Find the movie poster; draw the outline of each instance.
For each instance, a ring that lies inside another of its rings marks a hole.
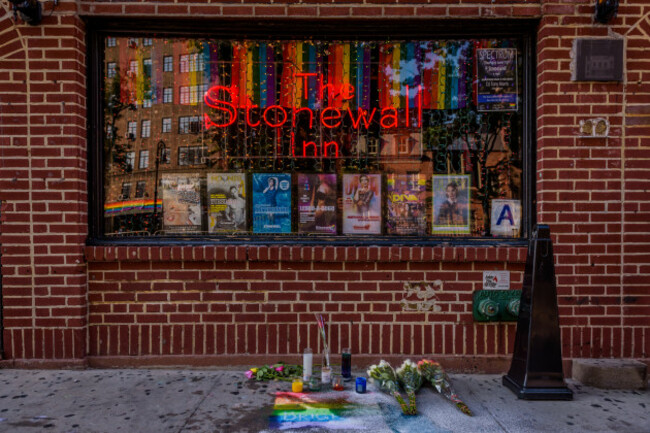
[[[476,50],[477,62],[477,93],[478,111],[512,111],[517,110],[517,52],[515,48],[485,48]]]
[[[298,175],[298,208],[299,212],[298,227],[298,233],[319,234],[337,234],[337,179],[336,174],[306,174],[302,173]]]
[[[382,222],[381,203],[381,174],[343,174],[343,233],[348,234],[380,234]]]
[[[470,234],[470,174],[467,175],[433,175],[432,183],[433,201],[433,215],[432,234]]]
[[[491,202],[491,235],[496,236],[519,237],[521,218],[521,203],[519,200],[493,199]]]
[[[426,176],[421,174],[404,174],[402,175],[390,174],[387,177],[387,209],[386,222],[387,234],[402,235],[425,235],[427,230],[426,217]]]
[[[209,233],[215,233],[245,231],[247,214],[246,209],[246,185],[244,173],[208,173],[207,178],[207,187],[209,202]]]
[[[291,174],[273,173],[253,173],[252,179],[253,187],[253,209],[252,213],[253,221],[253,233],[291,233]]]
[[[177,175],[163,175],[161,179],[163,208],[163,230],[167,233],[183,233],[200,232],[202,223],[201,210],[200,178],[198,174],[181,174]]]

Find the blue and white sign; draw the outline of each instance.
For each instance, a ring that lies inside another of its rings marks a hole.
[[[517,200],[494,199],[496,200],[492,200],[491,215],[491,234],[495,236],[519,237],[521,218],[521,202]]]

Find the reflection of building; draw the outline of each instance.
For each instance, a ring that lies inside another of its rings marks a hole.
[[[111,117],[109,109],[105,118],[105,156],[108,160],[105,179],[105,216],[122,217],[146,214],[152,212],[155,186],[156,159],[159,163],[158,182],[165,171],[183,172],[195,170],[197,166],[207,166],[207,146],[202,145],[202,96],[208,85],[202,72],[205,66],[201,56],[196,51],[199,47],[183,42],[165,43],[161,40],[146,38],[132,38],[123,41],[107,37],[105,57],[105,85],[107,100],[111,98],[120,109],[115,119]],[[161,139],[166,144],[160,155],[156,155],[156,146]],[[112,233],[119,230],[118,223],[106,229]]]
[[[410,129],[403,129],[387,134],[383,134],[381,138],[381,147],[380,156],[383,158],[387,157],[396,158],[403,158],[419,160],[422,154],[422,134],[419,132],[414,132]]]

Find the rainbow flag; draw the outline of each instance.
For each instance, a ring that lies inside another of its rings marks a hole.
[[[143,200],[136,200],[126,201],[107,203],[104,206],[104,210],[105,214],[114,214],[121,213],[127,211],[136,211],[149,212],[154,210],[154,199]],[[158,199],[156,203],[156,208],[161,211],[162,208],[162,199]]]
[[[345,109],[356,109],[360,108],[369,109],[370,105],[370,82],[371,78],[370,49],[369,44],[356,43],[331,43],[327,48],[327,67],[325,84],[334,86],[322,95],[327,106]],[[332,93],[332,98],[328,97]]]

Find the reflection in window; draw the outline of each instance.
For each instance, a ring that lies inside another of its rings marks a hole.
[[[167,104],[173,102],[173,88],[169,87],[170,88],[164,88],[163,91],[163,103]]]
[[[138,181],[136,185],[136,189],[134,198],[140,198],[144,197],[145,193],[146,183],[145,181]]]
[[[207,147],[201,146],[193,146],[189,147],[183,147],[179,148],[178,165],[181,166],[194,165],[205,164],[206,161]]]
[[[143,60],[144,72],[145,76],[147,77],[151,77],[152,69],[152,59],[150,58]]]
[[[170,118],[163,118],[162,121],[162,133],[170,133],[172,128],[172,119]]]
[[[150,136],[151,125],[151,121],[149,120],[143,120],[141,126],[141,137],[144,138],[149,138]]]
[[[139,70],[137,61],[134,60],[129,63],[129,76],[134,77],[136,77],[138,74],[138,70]]]
[[[198,116],[180,116],[179,119],[179,125],[178,134],[184,134],[197,133],[200,131],[201,125],[200,121]]]
[[[122,184],[120,199],[125,200],[129,198],[130,197],[131,187],[131,183],[126,182]]]
[[[135,153],[136,152],[132,151],[126,153],[125,166],[127,171],[131,171],[134,169],[135,163]]]
[[[139,169],[144,169],[148,167],[149,163],[149,151],[147,150],[142,150],[141,152],[140,150],[139,161]]]
[[[133,140],[138,137],[137,136],[137,122],[135,121],[129,121],[127,125],[127,137],[129,140]]]
[[[140,47],[135,39],[107,38],[106,43],[120,48],[105,51],[104,180],[107,233],[140,231],[169,235],[179,233],[270,235],[286,234],[344,236],[411,236],[421,238],[457,236],[521,236],[523,188],[522,43],[519,38],[487,39],[370,40],[366,41],[169,39],[143,38]],[[126,183],[136,184],[136,191],[157,191],[158,204],[146,199],[148,208],[122,210],[116,204]],[[140,171],[133,172],[137,145]],[[163,225],[163,215],[177,222]],[[150,155],[155,163],[148,169]]]
[[[108,63],[107,64],[107,76],[108,78],[112,78],[115,77],[116,73],[116,63],[114,62],[110,62]]]
[[[173,56],[164,56],[163,59],[163,72],[173,72]]]

